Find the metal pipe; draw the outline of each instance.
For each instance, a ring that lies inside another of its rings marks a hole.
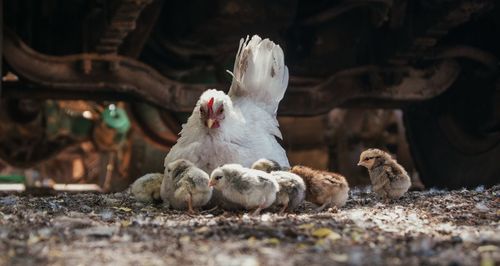
[[[11,33],[5,31],[4,46],[4,55],[7,62],[21,78],[35,84],[51,89],[69,91],[79,94],[100,93],[111,92],[125,94],[149,102],[166,109],[181,111],[191,111],[200,94],[206,89],[207,85],[200,85],[182,84],[168,79],[150,67],[136,60],[117,55],[82,54],[58,57],[45,55],[35,52],[18,39]]]

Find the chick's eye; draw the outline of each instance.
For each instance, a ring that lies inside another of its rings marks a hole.
[[[215,180],[220,180],[222,177],[223,176],[215,176]]]

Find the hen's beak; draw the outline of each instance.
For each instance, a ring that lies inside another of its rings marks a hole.
[[[215,119],[210,118],[208,119],[207,120],[207,126],[208,128],[212,128],[215,122]]]

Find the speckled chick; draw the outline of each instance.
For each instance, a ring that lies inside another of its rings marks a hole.
[[[287,211],[292,211],[301,204],[304,200],[306,187],[303,179],[299,176],[287,171],[291,168],[287,167],[283,168],[276,161],[262,158],[264,159],[260,159],[253,164],[251,168],[259,170],[264,171],[271,174],[279,184],[280,188],[273,206],[281,207],[280,213]]]
[[[139,201],[149,203],[155,201],[161,201],[160,194],[160,188],[164,175],[160,173],[151,173],[143,176],[136,180],[131,186],[131,192],[135,199]]]
[[[321,206],[316,211],[321,211],[327,207],[343,207],[347,201],[349,188],[346,178],[339,174],[325,171],[317,170],[304,166],[293,166],[291,172],[300,176],[304,180],[306,187],[306,199],[305,200]]]
[[[400,165],[387,153],[378,149],[369,149],[361,153],[358,165],[366,167],[368,170],[372,185],[372,190],[380,197],[386,199],[397,199],[404,195],[407,192],[411,185],[411,181],[405,169]]]
[[[286,171],[290,169],[289,167],[283,167],[277,162],[273,160],[262,158],[253,163],[251,167],[253,169],[260,170],[265,172],[270,173],[274,171],[282,171],[280,170]]]
[[[160,194],[163,201],[168,203],[173,209],[183,210],[187,209],[190,213],[194,213],[194,208],[202,207],[208,203],[212,195],[212,189],[209,185],[209,175],[189,161],[182,159],[178,159],[166,165],[164,179],[161,188]]]
[[[259,214],[261,210],[265,209],[272,205],[276,198],[276,195],[279,190],[279,185],[271,175],[263,171],[243,167],[237,164],[227,164],[215,169],[212,173],[210,179],[210,185],[222,193],[223,198],[240,205],[248,210],[256,210],[252,213],[255,215]]]
[[[285,171],[274,171],[270,173],[275,179],[281,188],[277,194],[276,199],[273,205],[281,207],[280,213],[287,211],[293,211],[304,201],[305,197],[306,185],[301,177],[293,173]]]

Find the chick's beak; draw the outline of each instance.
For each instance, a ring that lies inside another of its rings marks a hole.
[[[362,162],[358,162],[357,165],[357,166],[361,166],[362,164]]]
[[[211,118],[208,118],[207,121],[207,126],[208,128],[212,128],[215,123],[215,119]]]
[[[210,178],[208,186],[211,187],[215,186],[215,182],[212,178],[211,180]]]

